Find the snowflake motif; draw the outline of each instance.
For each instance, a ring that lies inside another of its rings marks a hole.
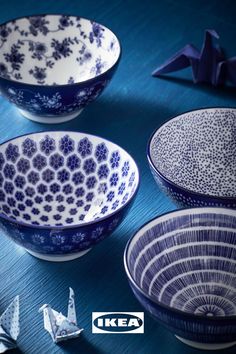
[[[91,176],[93,177],[89,177],[86,182],[86,187],[87,185],[88,189],[90,189],[94,188],[97,182],[96,178],[94,177],[96,176]]]
[[[46,182],[48,183],[52,181],[54,179],[55,175],[54,171],[53,171],[49,169],[45,169],[47,170],[43,171],[42,175],[42,179]]]
[[[70,135],[66,135],[62,138],[61,139],[59,145],[60,150],[65,154],[63,155],[67,155],[71,152],[74,151],[74,141],[68,136]]]
[[[119,200],[116,200],[112,205],[112,210],[116,210],[119,204]]]
[[[77,172],[73,174],[72,180],[76,186],[77,185],[83,183],[84,179],[84,175],[80,172]]]
[[[58,180],[62,183],[63,183],[69,180],[70,175],[68,171],[65,169],[63,169],[59,171],[57,175]]]
[[[5,162],[4,157],[2,153],[0,153],[0,169],[2,169],[4,162]]]
[[[115,218],[115,220],[114,218],[110,224],[109,223],[108,229],[109,231],[113,231],[117,226],[119,222],[119,218]]]
[[[101,183],[99,186],[98,191],[99,195],[101,193],[105,194],[107,192],[108,188],[107,184],[105,183]]]
[[[91,239],[95,240],[99,238],[102,234],[104,230],[104,227],[97,227],[96,229],[92,231]]]
[[[123,177],[127,176],[129,171],[130,167],[129,161],[126,161],[123,166],[122,169],[122,177]]]
[[[89,202],[91,202],[92,201],[94,197],[94,193],[93,192],[89,192],[86,197],[86,201]]]
[[[110,186],[116,186],[118,182],[119,179],[118,174],[119,173],[113,173],[111,177],[110,178]]]
[[[45,167],[47,163],[46,162],[46,158],[43,156],[39,154],[37,155],[33,158],[33,165],[36,169],[40,171]]]
[[[60,202],[59,203],[64,201],[64,196],[63,195],[59,195],[56,197],[56,201]]]
[[[109,173],[109,169],[107,165],[105,164],[104,164],[100,166],[98,170],[98,173],[99,179],[104,179],[108,177]]]
[[[34,200],[35,200],[35,203],[40,204],[44,201],[43,200],[42,197],[38,196],[36,196]]]
[[[101,210],[101,213],[104,214],[107,212],[108,208],[108,206],[104,206]]]
[[[83,168],[86,174],[88,175],[94,172],[95,172],[96,168],[96,164],[94,160],[92,158],[88,158],[90,159],[85,160],[83,166]]]
[[[23,154],[30,158],[34,155],[37,150],[36,144],[32,139],[28,138],[26,138],[22,144],[22,150]]]
[[[54,183],[50,186],[50,190],[53,194],[59,192],[60,190],[60,185],[56,183]]]
[[[81,187],[80,187],[76,189],[75,194],[78,198],[81,197],[83,197],[85,193],[84,189]]]
[[[119,152],[117,151],[116,151],[112,153],[112,156],[110,160],[111,165],[112,169],[117,168],[119,166],[120,156]]]
[[[73,155],[68,157],[67,161],[67,165],[70,170],[73,171],[78,168],[80,167],[80,159],[76,156],[78,155],[74,154]]]
[[[63,166],[64,164],[64,157],[61,155],[57,153],[55,153],[55,154],[51,156],[49,162],[51,166],[52,167],[56,170]]]
[[[29,183],[34,184],[35,184],[39,181],[40,177],[38,173],[34,171],[32,171],[28,174],[27,178]]]
[[[51,138],[47,135],[46,135],[44,139],[39,142],[41,151],[45,153],[46,155],[50,155],[52,151],[54,151],[56,147],[55,146],[55,140]]]
[[[41,183],[41,184],[38,185],[37,189],[38,193],[42,194],[42,195],[46,193],[47,191],[47,186]]]
[[[31,199],[26,199],[25,204],[26,206],[31,207],[33,206],[33,203]]]
[[[33,243],[38,245],[46,243],[45,242],[45,237],[39,234],[35,234],[33,235],[32,236],[32,241]]]
[[[17,145],[14,145],[10,143],[7,147],[5,152],[7,160],[9,160],[13,162],[17,162],[16,161],[19,156],[19,149]]]
[[[122,195],[125,189],[125,184],[126,183],[122,182],[118,189],[118,194],[121,195]]]
[[[18,190],[15,194],[15,197],[17,201],[23,201],[24,199],[25,198],[23,193],[19,191]]]
[[[9,164],[6,164],[3,171],[5,177],[10,179],[14,179],[13,178],[16,172],[14,166]]]
[[[114,191],[110,191],[107,196],[107,201],[112,201],[115,195]]]
[[[34,196],[35,192],[34,188],[30,187],[27,187],[25,190],[26,195],[29,197],[30,197]]]
[[[73,187],[69,184],[68,184],[63,187],[63,191],[65,194],[66,195],[71,194],[73,191]]]
[[[7,194],[12,194],[14,190],[14,185],[10,182],[5,182],[4,186],[4,190],[5,190]]]
[[[92,143],[88,140],[89,139],[85,137],[84,139],[83,137],[83,139],[79,141],[78,147],[78,151],[83,158],[91,154],[92,152]]]
[[[26,183],[26,181],[24,177],[19,175],[15,178],[15,182],[14,180],[16,187],[21,188],[23,188]]]
[[[0,192],[0,201],[5,201],[5,194],[1,189]]]
[[[17,163],[17,168],[19,172],[25,174],[30,168],[30,164],[28,160],[23,158],[21,158]]]
[[[49,205],[45,205],[44,207],[44,211],[48,212],[49,213],[52,209],[53,208]]]
[[[10,213],[10,209],[7,205],[3,205],[2,207],[3,211],[5,214],[9,214]]]
[[[45,197],[45,201],[49,203],[53,201],[53,196],[49,194],[48,193]]]
[[[129,179],[129,183],[128,186],[131,187],[132,187],[133,183],[135,179],[135,172],[133,172],[130,177]]]
[[[9,197],[8,199],[7,197],[7,201],[8,205],[12,208],[13,207],[15,207],[16,203],[15,199],[11,197]]]
[[[125,204],[128,199],[129,195],[129,193],[126,193],[122,200],[122,204]]]
[[[78,244],[79,243],[85,240],[86,234],[82,232],[78,232],[72,236],[72,243]]]
[[[16,217],[20,215],[19,211],[17,209],[13,209],[12,212],[12,214]]]
[[[55,234],[52,232],[51,231],[50,235],[52,243],[53,244],[57,246],[63,245],[65,243],[66,239],[67,238],[63,235],[59,234]]]
[[[70,197],[67,198],[66,201],[68,204],[73,204],[74,202],[74,198],[70,196]]]
[[[99,162],[103,161],[107,159],[108,151],[108,150],[105,144],[104,143],[100,143],[102,144],[97,145],[95,153],[95,155],[98,161]]]

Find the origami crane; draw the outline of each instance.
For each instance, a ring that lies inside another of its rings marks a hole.
[[[236,57],[231,58],[226,60],[226,59],[222,50],[217,43],[215,45],[214,40],[218,40],[219,36],[215,30],[206,30],[204,41],[201,52],[192,45],[188,44],[163,64],[155,70],[152,74],[155,77],[165,74],[183,69],[192,66],[193,83],[209,83],[215,86],[223,84],[226,80],[230,81],[234,85],[236,85]]]
[[[75,305],[74,292],[72,288],[69,288],[69,296],[68,311],[67,318],[61,313],[54,310],[47,304],[43,305],[39,310],[39,312],[43,312],[44,318],[44,327],[50,334],[54,342],[56,343],[61,341],[78,337],[83,330],[77,326],[77,320],[76,316]]]
[[[6,351],[17,347],[17,345],[16,341],[18,337],[20,329],[19,326],[19,296],[16,296],[15,298],[2,315],[1,314],[0,321],[0,353],[4,353]]]

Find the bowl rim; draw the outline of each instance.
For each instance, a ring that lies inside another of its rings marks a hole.
[[[236,320],[236,315],[227,316],[223,316],[205,317],[201,315],[187,312],[178,309],[167,305],[157,300],[154,296],[150,295],[143,290],[137,283],[133,278],[130,272],[128,264],[128,253],[130,244],[137,234],[141,232],[146,226],[154,221],[158,221],[163,217],[165,217],[171,214],[187,213],[191,216],[191,212],[195,211],[197,212],[204,213],[204,211],[212,211],[213,214],[217,209],[219,213],[227,213],[227,215],[231,215],[236,217],[236,211],[233,209],[222,207],[194,207],[192,208],[185,208],[177,209],[170,211],[164,213],[153,218],[145,223],[131,236],[126,245],[123,256],[123,262],[126,274],[128,279],[139,292],[146,298],[165,310],[175,313],[177,315],[185,316],[192,319],[194,318],[201,321],[206,322],[214,322],[221,321]]]
[[[10,23],[16,21],[23,19],[27,19],[31,17],[44,16],[65,16],[74,17],[74,18],[78,17],[83,20],[84,20],[101,25],[104,28],[108,30],[113,34],[116,39],[119,46],[119,55],[118,55],[116,60],[111,67],[106,70],[102,73],[92,78],[77,82],[69,84],[68,82],[67,84],[49,85],[35,84],[27,83],[23,81],[19,81],[5,78],[0,75],[0,79],[5,81],[6,82],[12,82],[16,84],[29,86],[30,87],[43,89],[42,88],[52,89],[55,88],[62,88],[80,85],[84,85],[86,84],[102,78],[108,74],[106,73],[108,73],[113,70],[115,66],[117,66],[120,60],[122,53],[122,48],[121,43],[119,39],[115,33],[108,27],[92,19],[91,19],[77,15],[73,15],[68,13],[37,13],[39,14],[34,14],[16,17],[13,18],[2,23],[0,23],[0,27],[5,26]]]
[[[151,157],[151,146],[153,139],[157,132],[170,122],[186,114],[205,110],[209,111],[210,110],[234,110],[236,113],[236,107],[235,107],[214,106],[214,107],[204,107],[191,110],[188,110],[184,112],[171,117],[171,118],[162,123],[159,127],[154,130],[149,139],[147,144],[146,151],[147,158],[150,165],[153,169],[163,180],[172,185],[176,188],[179,189],[185,193],[188,193],[193,194],[200,197],[206,198],[210,198],[218,200],[219,202],[226,201],[232,202],[232,201],[236,202],[236,194],[234,197],[220,196],[213,195],[206,193],[197,192],[187,188],[179,185],[175,182],[174,182],[167,177],[163,175],[160,171],[155,165]]]
[[[36,225],[32,224],[22,221],[17,220],[7,216],[0,212],[0,219],[3,219],[11,223],[33,229],[35,228],[43,230],[62,230],[71,229],[88,226],[105,220],[113,216],[124,209],[133,199],[136,195],[138,191],[140,183],[140,174],[138,166],[136,162],[132,156],[123,148],[119,145],[107,139],[97,135],[88,133],[87,132],[68,130],[63,130],[61,131],[57,130],[53,131],[48,130],[44,131],[40,131],[19,135],[13,138],[7,140],[0,144],[0,149],[3,145],[15,140],[19,138],[38,135],[41,134],[49,134],[53,133],[58,134],[56,133],[65,134],[83,134],[89,137],[102,139],[102,141],[107,142],[113,144],[118,148],[125,152],[134,163],[137,170],[137,183],[135,189],[133,193],[125,203],[114,211],[98,219],[87,222],[83,222],[79,224],[65,225],[60,226],[54,225],[50,226],[42,225]]]

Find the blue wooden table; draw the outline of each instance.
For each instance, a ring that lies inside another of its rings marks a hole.
[[[235,106],[236,96],[234,89],[215,89],[205,86],[194,86],[189,79],[191,75],[189,71],[176,75],[174,79],[155,79],[150,76],[153,69],[186,43],[191,42],[201,45],[205,28],[214,28],[220,33],[222,42],[229,55],[236,55],[236,31],[234,1],[226,0],[214,0],[207,2],[203,0],[158,0],[149,1],[137,0],[57,0],[38,1],[32,0],[0,0],[0,23],[15,17],[36,13],[69,13],[94,19],[110,27],[120,38],[123,49],[122,60],[114,78],[99,100],[92,104],[76,119],[68,123],[56,126],[48,126],[31,122],[22,117],[13,106],[1,98],[0,103],[0,142],[21,134],[51,129],[84,131],[107,138],[121,145],[131,153],[139,165],[141,174],[141,186],[135,202],[129,214],[112,236],[97,246],[83,258],[67,263],[49,263],[33,258],[2,235],[0,239],[0,312],[4,310],[14,296],[19,294],[21,301],[21,334],[19,340],[20,351],[29,354],[79,353],[84,354],[118,354],[122,353],[135,354],[191,354],[200,352],[185,346],[178,341],[174,337],[146,315],[145,320],[145,335],[98,335],[91,333],[91,312],[96,311],[142,311],[141,307],[132,294],[127,282],[123,266],[123,253],[125,245],[130,236],[145,222],[151,218],[175,207],[157,188],[149,170],[146,157],[146,145],[151,132],[165,120],[183,111],[201,107],[220,106]],[[85,329],[82,338],[58,345],[53,344],[48,333],[43,330],[42,314],[38,314],[38,308],[47,301],[56,309],[67,311],[68,286],[74,287],[76,294],[79,323]],[[234,348],[223,353],[236,353]]]

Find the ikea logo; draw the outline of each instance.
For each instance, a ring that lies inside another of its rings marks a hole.
[[[92,312],[92,333],[111,333],[115,334],[144,333],[144,312]]]

